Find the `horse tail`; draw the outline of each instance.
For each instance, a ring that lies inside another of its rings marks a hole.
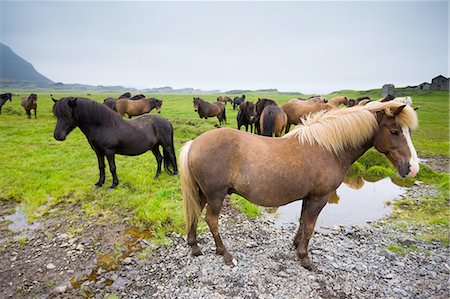
[[[262,134],[264,136],[268,136],[272,137],[272,134],[274,130],[275,124],[275,117],[273,112],[272,111],[268,111],[268,113],[264,115],[263,123]]]
[[[178,174],[178,170],[177,166],[176,157],[174,146],[173,131],[173,127],[171,123],[170,124],[170,130],[171,128],[170,137],[170,144],[165,147],[163,145],[163,156],[164,166],[167,171],[172,173],[174,175]],[[172,166],[172,170],[171,172],[169,168],[170,164]]]
[[[183,198],[185,219],[186,225],[186,230],[189,231],[193,223],[197,221],[201,214],[201,208],[200,201],[199,188],[189,168],[189,153],[191,145],[193,141],[190,141],[185,144],[181,150],[180,155],[180,172],[181,186]]]
[[[224,106],[222,114],[223,118],[223,119],[226,123],[226,109]]]

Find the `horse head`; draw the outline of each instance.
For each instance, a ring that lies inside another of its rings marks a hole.
[[[156,99],[155,100],[155,104],[157,111],[157,113],[161,113],[161,112],[162,102],[163,104],[162,100]]]
[[[74,110],[76,106],[77,102],[77,98],[71,97],[63,98],[59,100],[52,99],[55,103],[53,107],[53,113],[57,118],[57,122],[55,126],[54,133],[54,138],[59,141],[64,141],[69,133],[77,126],[77,122],[76,122]]]
[[[244,104],[244,108],[245,112],[247,115],[251,123],[252,122],[254,121],[256,117],[256,113],[255,104],[254,104],[251,102],[245,101]]]
[[[28,100],[29,104],[36,105],[37,103],[37,95],[33,93],[29,95]]]
[[[374,137],[373,143],[375,148],[380,152],[386,155],[387,157],[397,169],[398,173],[403,177],[413,177],[419,172],[419,165],[416,151],[411,140],[411,128],[417,126],[417,117],[414,111],[411,107],[404,105],[393,105],[381,111],[377,111],[378,128],[378,132]]]
[[[198,112],[200,105],[203,100],[202,99],[198,97],[194,97],[193,100],[194,112]]]

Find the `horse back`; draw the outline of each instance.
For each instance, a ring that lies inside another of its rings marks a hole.
[[[300,144],[295,138],[269,138],[227,128],[223,128],[207,132],[195,139],[191,146],[189,154],[189,166],[200,188],[207,196],[222,188],[226,189],[228,193],[236,193],[257,204],[265,206],[276,206],[283,205],[311,194],[321,193],[325,194],[337,188],[344,178],[346,170],[342,168],[340,162],[337,157],[320,147]]]

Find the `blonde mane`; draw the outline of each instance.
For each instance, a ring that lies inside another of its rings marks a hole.
[[[302,119],[302,125],[298,125],[295,129],[284,136],[283,138],[298,138],[299,142],[314,145],[320,145],[329,151],[338,154],[347,149],[355,148],[370,140],[373,136],[378,127],[375,112],[379,111],[383,111],[388,115],[392,115],[397,108],[405,104],[391,101],[378,104],[370,107],[362,106],[356,106],[348,108],[326,111],[322,111],[309,115]],[[406,126],[411,129],[416,128],[418,123],[416,113],[410,106],[406,106],[396,117],[396,122],[401,126]]]

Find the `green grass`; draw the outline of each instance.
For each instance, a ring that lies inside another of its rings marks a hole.
[[[163,240],[165,235],[173,231],[182,233],[184,225],[182,201],[179,178],[167,175],[163,172],[159,179],[153,179],[156,170],[156,162],[151,152],[136,157],[116,156],[117,172],[120,182],[118,188],[110,193],[107,188],[112,183],[108,167],[105,186],[96,190],[92,186],[98,179],[98,171],[96,157],[80,130],[76,128],[63,143],[53,139],[53,131],[56,121],[52,113],[53,103],[50,98],[50,93],[38,93],[38,118],[27,119],[19,100],[29,93],[21,92],[20,96],[14,96],[13,101],[5,103],[0,118],[0,143],[2,147],[0,163],[0,199],[21,202],[25,209],[25,213],[31,218],[41,215],[61,201],[70,202],[81,202],[83,207],[92,214],[102,211],[112,211],[128,218],[133,224],[151,228],[157,238]],[[448,92],[412,92],[415,105],[419,105],[419,128],[412,136],[420,157],[438,156],[449,157],[448,102]],[[184,142],[193,139],[206,131],[214,129],[218,122],[216,118],[199,119],[198,114],[193,111],[192,98],[197,95],[146,95],[163,99],[162,115],[173,123],[175,131],[175,144],[177,156]],[[383,156],[372,149],[354,164],[351,170],[357,173],[372,174],[393,175],[394,170]],[[247,100],[256,101],[258,97],[272,98],[280,105],[299,95],[269,93],[246,93]],[[231,202],[249,216],[258,216],[261,209],[234,195]],[[354,98],[367,95],[375,99],[380,97],[380,90],[368,91],[341,91],[327,96],[347,95]],[[236,112],[227,104],[227,122],[226,126],[236,128]],[[422,168],[418,178],[428,183],[435,183],[435,174],[429,173],[427,168]],[[93,93],[89,98],[101,102],[105,98],[119,94]],[[87,96],[82,93],[53,93],[54,97],[73,96]],[[440,177],[439,182],[441,190],[448,189],[448,181]],[[199,95],[207,101],[215,101],[217,95]]]

